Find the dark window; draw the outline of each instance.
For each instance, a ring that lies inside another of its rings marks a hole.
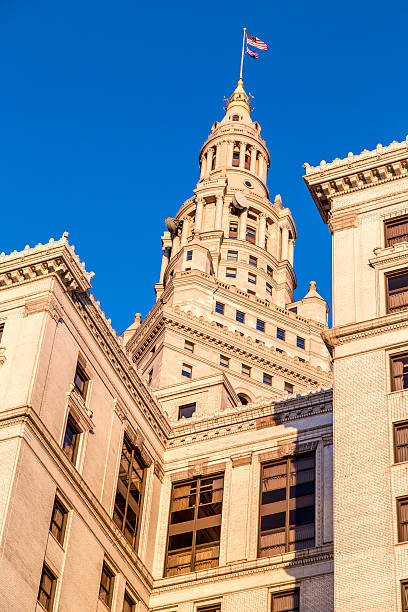
[[[0,343],[2,338],[2,337],[4,329],[4,324],[0,324]]]
[[[198,608],[197,611],[198,612],[221,612],[221,608],[220,604],[216,604],[216,605],[207,606]]]
[[[156,345],[154,345],[151,349],[151,353],[152,355],[155,354],[156,350]]]
[[[391,387],[392,391],[397,391],[408,388],[408,353],[402,355],[391,357]]]
[[[247,214],[247,218],[252,220],[257,221],[257,217],[258,218],[256,214],[254,213],[248,212]]]
[[[386,245],[387,247],[392,246],[397,243],[404,242],[408,242],[408,217],[402,217],[390,221],[385,224],[385,233]]]
[[[289,383],[290,382],[285,382],[284,385],[284,389],[287,393],[291,394],[292,392],[293,394],[294,388],[293,384]]]
[[[406,271],[400,273],[388,276],[387,277],[387,309],[390,313],[407,309],[408,307],[408,272]]]
[[[112,603],[113,592],[114,582],[114,575],[112,571],[108,567],[105,562],[103,564],[99,592],[99,598],[110,610]]]
[[[240,311],[236,311],[236,321],[241,322],[239,323],[244,323],[245,321],[245,313],[244,313]]]
[[[263,465],[262,470],[259,551],[259,557],[269,557],[292,551],[313,547],[315,543],[315,455],[309,454],[284,459],[271,463]]]
[[[276,352],[282,354],[283,354],[283,350],[278,348],[276,348]]]
[[[121,612],[135,612],[135,608],[136,604],[134,600],[132,598],[127,591],[125,591],[123,607],[123,611]]]
[[[248,283],[255,284],[256,284],[256,275],[252,273],[248,273]]]
[[[266,292],[270,294],[272,294],[272,286],[268,283],[266,283]]]
[[[251,374],[251,367],[245,364],[242,364],[242,368],[241,371],[243,375],[250,376]]]
[[[185,339],[184,348],[185,350],[191,353],[195,352],[194,351],[194,343],[190,341],[186,340]]]
[[[236,251],[228,251],[227,254],[227,260],[233,261],[237,261],[238,259],[238,252]]]
[[[399,542],[404,542],[408,541],[408,497],[397,499],[398,513],[398,528]]]
[[[233,121],[239,121],[239,116],[237,115],[233,115],[232,120]]]
[[[273,270],[271,266],[267,265],[267,274],[272,277],[273,277]]]
[[[187,364],[184,364],[183,362],[182,367],[181,374],[186,377],[190,379],[191,379],[192,375],[192,366]]]
[[[239,167],[240,155],[239,150],[235,150],[233,151],[232,166],[235,167]]]
[[[395,463],[408,461],[408,421],[405,422],[394,424],[394,439]]]
[[[277,328],[277,330],[276,337],[281,340],[285,340],[285,330],[281,328]]]
[[[269,386],[272,385],[272,376],[270,374],[264,373],[263,374],[263,383],[269,385]]]
[[[63,445],[63,451],[70,461],[75,465],[78,451],[79,441],[80,436],[81,432],[78,426],[73,417],[69,413],[68,417],[64,436]]]
[[[244,164],[245,169],[250,170],[250,155],[247,151],[245,154],[245,166]]]
[[[74,379],[74,383],[75,387],[84,399],[86,398],[88,383],[89,379],[83,367],[78,363],[77,364]]]
[[[229,238],[236,239],[238,235],[238,224],[235,222],[231,222],[229,226]]]
[[[246,181],[244,182],[245,186],[247,186],[248,188],[252,188],[252,185],[250,181]]]
[[[237,272],[236,268],[228,268],[227,266],[226,271],[226,277],[229,278],[236,278],[236,274]]]
[[[408,581],[403,581],[401,584],[402,607],[402,612],[408,612]]]
[[[216,150],[213,150],[213,155],[211,165],[211,170],[214,170],[216,166]]]
[[[223,488],[223,474],[214,476],[197,478],[173,485],[170,508],[170,519],[166,559],[165,576],[173,576],[206,569],[218,566],[222,512]]]
[[[148,383],[151,384],[153,376],[153,367],[148,373]]]
[[[257,264],[257,258],[251,255],[249,257],[249,265],[255,266],[256,268]]]
[[[294,589],[296,590],[272,594],[272,603],[271,612],[299,612],[299,589]]]
[[[220,365],[227,368],[229,367],[229,363],[230,359],[229,358],[222,355],[220,355]]]
[[[187,251],[187,261],[191,261],[193,257],[193,251]]]
[[[290,308],[289,311],[294,313],[297,314],[297,307],[293,307],[295,308]]]
[[[223,303],[217,302],[216,301],[215,311],[216,313],[224,315],[224,309],[225,305]]]
[[[261,320],[257,319],[256,328],[258,331],[265,332],[265,322]]]
[[[196,410],[196,402],[180,406],[179,408],[178,415],[178,419],[181,419],[182,417],[187,418],[191,418],[195,412]]]
[[[255,244],[256,240],[256,231],[255,229],[251,227],[247,227],[246,232],[246,240],[251,243],[254,244]]]
[[[242,405],[249,405],[247,404],[251,401],[250,400],[246,395],[242,394],[238,394],[238,397]]]
[[[305,339],[301,337],[297,336],[297,347],[302,348],[300,349],[305,349]]]
[[[39,589],[38,595],[37,599],[45,609],[45,610],[50,611],[52,610],[54,599],[57,580],[56,576],[52,573],[50,569],[44,564],[43,566]]]
[[[138,451],[125,435],[123,442],[120,461],[118,481],[114,509],[113,520],[119,528],[134,549],[137,545],[137,540],[140,521],[144,488],[145,474],[145,467],[139,455]]]
[[[56,496],[54,503],[50,526],[50,531],[61,545],[63,545],[67,520],[68,512]]]
[[[247,292],[250,296],[251,295],[255,296],[256,294],[256,292],[252,290],[248,289],[247,288]]]

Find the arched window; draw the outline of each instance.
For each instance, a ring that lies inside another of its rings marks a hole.
[[[245,153],[245,169],[249,170],[250,168],[250,161],[251,159],[250,150],[247,146]]]
[[[238,145],[235,145],[233,150],[232,165],[234,167],[239,167],[240,157],[240,149]]]
[[[238,397],[242,405],[246,405],[251,402],[250,398],[246,395],[242,393],[240,393],[239,392]]]
[[[211,166],[211,170],[214,170],[216,166],[216,149],[214,149],[213,152],[213,154]]]
[[[239,116],[237,115],[233,115],[232,120],[235,121],[239,121]]]

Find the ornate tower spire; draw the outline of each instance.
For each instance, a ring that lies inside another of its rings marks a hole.
[[[229,99],[226,111],[227,113],[231,111],[236,108],[243,109],[247,112],[250,118],[250,100],[244,89],[243,79],[240,77],[236,88],[233,93]]]

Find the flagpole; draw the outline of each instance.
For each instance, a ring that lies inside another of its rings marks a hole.
[[[241,57],[240,74],[240,79],[242,79],[243,68],[244,54],[245,45],[246,31],[246,27],[244,27],[243,30],[243,34],[242,53]]]

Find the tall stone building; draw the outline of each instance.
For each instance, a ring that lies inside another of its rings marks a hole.
[[[223,120],[215,123],[200,152],[200,177],[193,194],[166,223],[160,277],[156,287],[157,302],[142,323],[140,314],[119,337],[91,293],[91,277],[66,237],[0,257],[0,609],[73,612],[314,612],[383,610],[400,612],[407,608],[405,563],[407,495],[406,466],[408,359],[404,328],[406,317],[408,231],[406,206],[408,149],[404,143],[306,170],[306,182],[334,238],[334,328],[327,328],[328,307],[312,280],[304,298],[294,302],[296,279],[293,267],[296,227],[279,194],[271,200],[266,180],[271,160],[258,123],[251,119],[250,101],[240,80],[228,103]],[[335,431],[334,522],[333,517],[332,356],[334,360]],[[335,535],[335,573],[333,590],[333,524]]]

